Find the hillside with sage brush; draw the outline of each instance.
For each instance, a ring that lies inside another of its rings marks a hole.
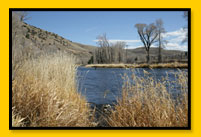
[[[54,33],[46,31],[42,29],[23,23],[22,27],[21,40],[21,45],[27,46],[25,47],[31,49],[35,52],[34,53],[36,56],[41,54],[42,53],[53,53],[61,51],[74,56],[77,58],[77,63],[80,64],[87,64],[87,63],[91,56],[93,51],[96,47],[73,42],[70,40],[68,40]]]

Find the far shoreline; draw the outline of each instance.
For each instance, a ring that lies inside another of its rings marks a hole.
[[[90,68],[188,68],[188,63],[181,63],[175,62],[173,63],[161,63],[155,64],[157,63],[151,64],[144,63],[142,64],[122,64],[124,63],[120,64],[88,64],[83,67]]]

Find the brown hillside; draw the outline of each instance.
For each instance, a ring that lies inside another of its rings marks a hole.
[[[52,53],[60,51],[63,51],[67,53],[75,55],[77,58],[77,63],[83,64],[87,64],[88,61],[91,57],[93,51],[96,47],[88,45],[81,44],[79,43],[73,42],[62,37],[54,33],[49,32],[33,26],[23,23],[23,35],[24,41],[26,46],[31,46],[29,47],[36,50],[34,51],[39,53],[42,52],[48,53]]]

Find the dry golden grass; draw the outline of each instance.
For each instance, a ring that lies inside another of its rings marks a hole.
[[[24,118],[22,118],[18,115],[14,113],[16,113],[14,107],[12,110],[12,126],[15,127],[22,127],[23,126],[23,122]]]
[[[83,97],[77,92],[75,76],[76,76],[76,67],[72,58],[63,54],[56,54],[52,55],[44,55],[37,59],[32,59],[25,61],[15,73],[15,77],[12,83],[12,105],[19,116],[19,118],[14,116],[13,118],[17,119],[18,122],[21,116],[23,119],[23,126],[36,127],[80,127],[93,126],[95,125],[89,117],[90,113],[90,109],[85,98]]]
[[[172,83],[168,80],[168,76],[163,79],[163,80],[158,82],[151,77],[149,77],[149,72],[144,71],[145,78],[138,77],[133,74],[131,82],[126,74],[123,78],[127,81],[124,84],[122,92],[122,98],[118,100],[118,104],[115,107],[107,121],[110,126],[115,127],[186,127],[188,123],[188,86],[187,88],[188,82],[187,73],[181,72],[175,74],[177,80],[171,82],[177,82],[181,87],[179,96],[174,100],[168,91],[166,85],[171,85]],[[135,84],[132,84],[132,81],[135,81]]]
[[[78,93],[75,79],[77,66],[75,64],[73,58],[62,54],[55,54],[53,55],[44,55],[36,59],[28,59],[23,61],[15,72],[15,76],[12,82],[12,107],[14,108],[12,114],[12,125],[15,127],[45,127],[80,127],[97,126],[94,119],[94,114],[92,114],[89,106],[85,98]],[[163,81],[155,82],[153,78],[149,77],[149,73],[145,71],[146,79],[144,78],[136,77],[133,73],[131,82],[125,75],[125,81],[122,92],[123,96],[122,99],[119,99],[115,109],[107,119],[109,125],[113,127],[128,127],[126,126],[135,127],[169,127],[180,126],[182,127],[187,126],[188,120],[188,116],[187,75],[182,72],[174,75],[179,78],[178,79],[177,83],[181,85],[181,95],[174,101],[166,89],[165,84],[170,84],[167,76]],[[124,68],[127,64],[112,64],[113,67]],[[137,83],[135,85],[131,84],[133,80]],[[105,64],[98,64],[100,67],[105,66]],[[141,66],[146,67],[146,64],[141,64]],[[108,64],[106,65],[111,66],[112,65]]]
[[[89,67],[103,68],[125,68],[125,64],[89,64],[84,67],[86,67],[91,68]]]
[[[151,64],[145,64],[147,63],[141,64],[91,64],[84,66],[87,67],[103,68],[188,68],[188,64],[186,63],[181,63],[176,62],[172,63],[167,63]]]
[[[151,63],[150,68],[188,68],[188,64],[186,63],[181,63],[176,62],[172,63],[164,63],[156,64],[152,64]]]

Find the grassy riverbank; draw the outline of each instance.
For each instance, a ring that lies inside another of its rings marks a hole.
[[[86,67],[91,68],[89,67],[100,68],[188,68],[188,64],[186,63],[180,63],[177,62],[173,63],[167,63],[151,64],[145,64],[147,63],[141,64],[89,64],[84,67]]]
[[[128,76],[124,75],[125,82],[122,89],[122,98],[118,99],[118,104],[116,105],[114,110],[112,110],[110,115],[107,119],[110,126],[115,127],[188,127],[188,76],[187,72],[181,72],[175,73],[176,81],[170,81],[168,77],[164,77],[163,81],[157,81],[153,78],[149,76],[149,72],[144,71],[145,77],[139,77],[133,74],[132,76],[132,80],[129,79]],[[174,90],[172,86],[176,82],[180,87],[180,91],[176,94],[171,94]],[[134,80],[135,84],[131,84]]]
[[[77,66],[75,65],[73,57],[70,57],[63,54],[55,54],[53,55],[46,55],[39,57],[41,58],[27,60],[22,63],[15,72],[15,76],[12,82],[12,122],[13,126],[36,127],[88,127],[103,126],[100,121],[96,121],[94,117],[94,112],[90,107],[86,99],[77,92],[77,88],[76,79],[75,80]],[[168,76],[160,81],[153,80],[155,78],[149,76],[149,72],[144,71],[145,78],[139,77],[133,74],[131,80],[126,74],[122,77],[125,81],[122,88],[122,98],[119,98],[113,110],[110,109],[107,115],[102,116],[105,120],[107,125],[114,127],[183,127],[187,126],[188,120],[188,77],[186,72],[175,73],[176,81],[170,81]],[[175,82],[181,87],[179,95],[176,99],[171,96],[166,85],[170,85],[169,90],[172,91],[171,85]],[[111,64],[115,67],[122,66],[123,69],[127,64]],[[103,66],[106,64],[97,64]],[[170,64],[165,64],[170,66]]]
[[[14,79],[12,82],[12,109],[13,107],[12,122],[13,126],[38,127],[76,127],[95,126],[93,121],[89,117],[90,113],[91,114],[89,106],[87,103],[86,99],[77,92],[76,81],[75,79],[77,66],[76,66],[72,57],[67,56],[64,54],[55,54],[53,55],[44,55],[37,59],[32,59],[25,61],[21,65],[16,71]]]

